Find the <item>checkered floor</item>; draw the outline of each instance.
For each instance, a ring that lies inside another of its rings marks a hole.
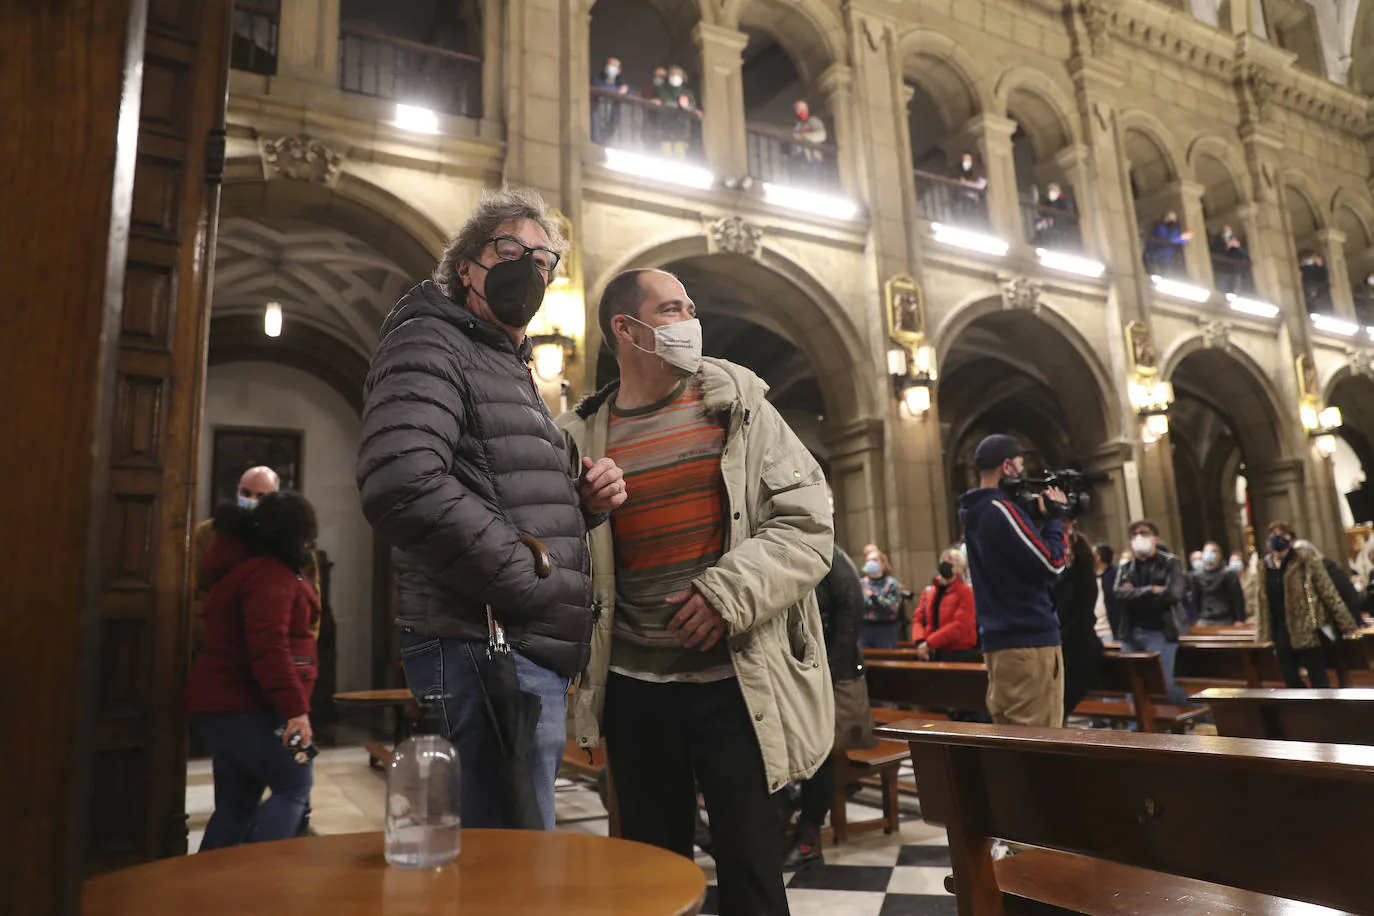
[[[915,798],[901,798],[902,821],[900,833],[888,836],[879,831],[860,835],[839,847],[825,847],[824,862],[786,876],[791,916],[895,916],[956,913],[954,898],[943,890],[943,879],[951,872],[944,830],[922,822]],[[382,829],[385,783],[381,773],[368,768],[363,748],[324,749],[315,764],[315,784],[312,793],[312,828],[321,835]],[[559,830],[606,835],[607,815],[593,786],[576,780],[559,780],[556,793]],[[213,805],[213,787],[208,760],[193,760],[188,767],[187,809],[190,820],[190,852],[196,851]],[[865,789],[849,801],[850,822],[870,819],[878,814],[878,794]],[[697,859],[710,884],[702,914],[718,914],[714,860],[699,852]],[[911,779],[909,764],[901,778]]]

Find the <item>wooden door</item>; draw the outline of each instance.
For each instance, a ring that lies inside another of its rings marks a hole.
[[[224,159],[224,124],[228,69],[230,0],[149,0],[138,140],[124,296],[114,371],[114,408],[108,443],[108,473],[98,585],[97,672],[93,697],[87,843],[88,872],[186,852],[184,687],[187,665],[188,540],[192,523],[217,209]]]

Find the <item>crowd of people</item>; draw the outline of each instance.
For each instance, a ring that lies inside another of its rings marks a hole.
[[[488,642],[497,627],[513,650],[520,690],[538,699],[530,785],[544,830],[555,827],[553,788],[570,728],[579,747],[607,746],[624,836],[690,856],[706,841],[717,864],[722,914],[787,913],[782,872],[822,859],[820,832],[834,789],[833,751],[872,745],[862,650],[909,645],[920,660],[987,663],[987,714],[999,724],[1061,726],[1092,688],[1106,640],[1160,655],[1171,695],[1178,640],[1193,625],[1250,626],[1277,647],[1285,681],[1325,686],[1323,643],[1354,631],[1371,600],[1365,586],[1374,546],[1354,579],[1281,521],[1270,524],[1261,554],[1247,559],[1208,542],[1183,565],[1148,519],[1131,524],[1122,551],[1091,541],[1064,512],[1065,494],[1050,486],[1028,506],[1004,485],[1025,473],[1026,449],[1011,435],[990,435],[974,452],[980,483],[959,501],[964,540],[945,549],[919,592],[905,588],[879,544],[866,544],[856,562],[834,544],[830,488],[820,465],[764,396],[764,383],[746,368],[702,355],[702,328],[688,289],[667,271],[630,269],[609,281],[597,308],[601,332],[619,365],[619,378],[555,420],[530,379],[528,327],[567,245],[539,195],[521,190],[487,194],[426,281],[407,292],[388,317],[367,379],[357,477],[364,514],[395,551],[402,667],[415,700],[430,706],[461,757],[463,826],[506,827],[503,750],[483,701]],[[308,821],[313,752],[310,713],[321,605],[312,552],[316,531],[313,509],[267,468],[246,471],[237,495],[197,537],[205,618],[188,687],[188,712],[213,747],[215,806],[202,849],[297,836]],[[800,807],[789,847],[778,842],[791,816],[776,801],[789,786]],[[699,832],[698,796],[710,815],[709,839]]]

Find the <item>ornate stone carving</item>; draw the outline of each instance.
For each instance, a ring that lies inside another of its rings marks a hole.
[[[318,141],[305,136],[288,136],[270,140],[260,140],[264,172],[267,178],[279,177],[319,183],[329,186],[336,184],[339,178],[344,157]]]
[[[1227,349],[1231,347],[1230,336],[1233,329],[1231,324],[1223,320],[1211,320],[1202,323],[1201,328],[1204,344],[1207,348]]]
[[[1159,369],[1159,360],[1149,327],[1143,322],[1132,320],[1125,327],[1132,369],[1139,375],[1156,375]]]
[[[710,236],[714,250],[723,253],[735,254],[757,259],[763,234],[761,229],[738,216],[729,216],[710,223]]]
[[[1017,277],[1002,285],[1002,296],[1005,309],[1023,309],[1038,315],[1041,310],[1040,294],[1042,289],[1042,284],[1025,277]]]
[[[1110,51],[1110,14],[1103,0],[1084,0],[1081,10],[1084,25],[1092,55],[1103,56]]]
[[[1265,118],[1266,111],[1277,87],[1277,83],[1265,69],[1252,62],[1248,61],[1243,63],[1240,73],[1240,78],[1252,99],[1257,119]]]
[[[1353,373],[1367,378],[1374,379],[1374,350],[1362,350],[1350,352],[1350,368]]]

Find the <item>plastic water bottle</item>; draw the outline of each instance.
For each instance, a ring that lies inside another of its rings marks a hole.
[[[460,789],[461,785],[459,757],[452,744],[440,736],[422,735],[407,739],[394,749],[388,766],[385,853],[388,864],[411,868],[437,868],[452,862],[459,855],[461,843]]]

